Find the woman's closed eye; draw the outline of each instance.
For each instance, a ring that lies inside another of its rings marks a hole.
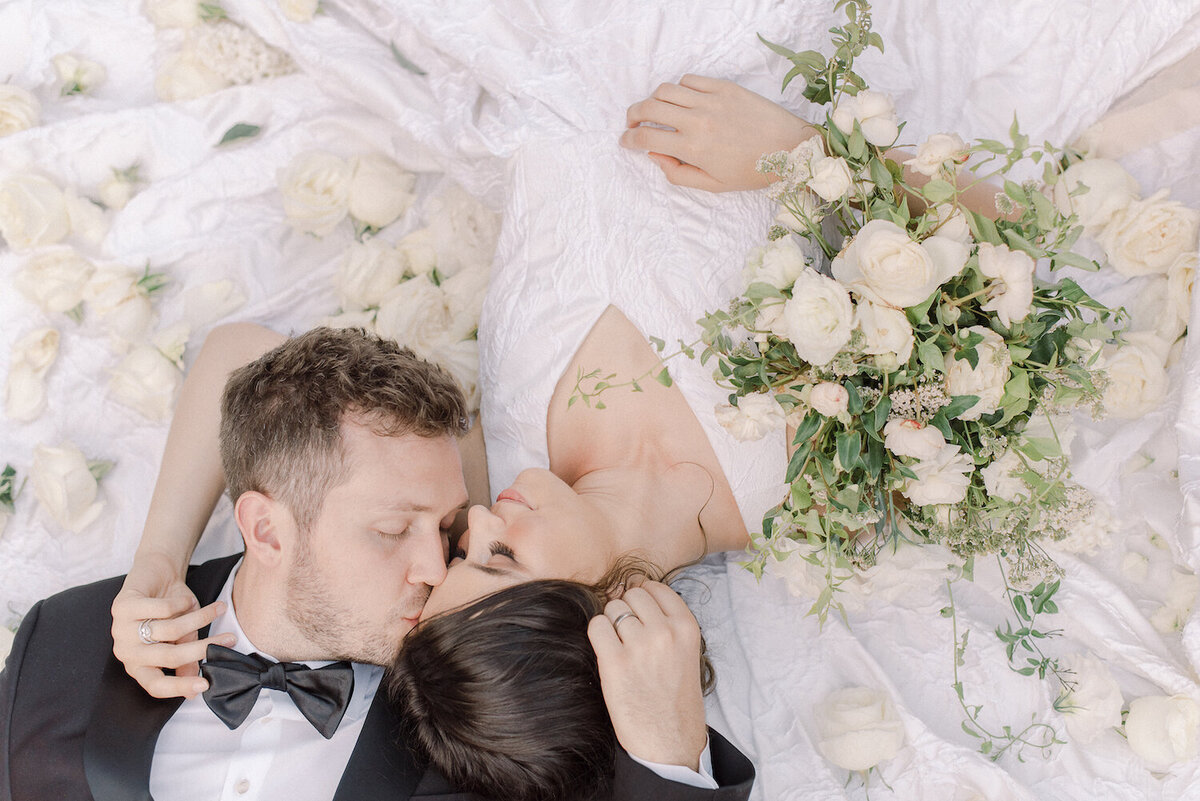
[[[515,562],[515,553],[509,546],[499,541],[493,541],[489,547],[490,552],[493,557],[498,556],[503,556]]]

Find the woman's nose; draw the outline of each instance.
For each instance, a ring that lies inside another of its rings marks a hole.
[[[485,506],[477,505],[469,508],[467,517],[468,529],[463,534],[459,544],[459,549],[469,554],[470,542],[486,543],[491,534],[496,533],[504,528],[504,521],[492,512]]]

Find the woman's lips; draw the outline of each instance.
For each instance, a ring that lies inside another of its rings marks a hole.
[[[518,492],[511,488],[508,488],[497,495],[496,502],[505,501],[512,501],[523,505],[529,508],[529,504],[525,498]]]

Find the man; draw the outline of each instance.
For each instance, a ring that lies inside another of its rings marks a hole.
[[[175,798],[404,799],[426,796],[464,799],[401,741],[397,716],[377,689],[381,673],[415,623],[429,590],[446,575],[446,529],[467,500],[456,439],[465,431],[466,408],[460,392],[443,372],[389,343],[354,332],[318,330],[290,340],[233,374],[223,394],[220,427],[220,458],[246,553],[191,568],[186,583],[203,608],[219,612],[197,645],[226,641],[232,653],[208,647],[203,697],[156,699],[146,694],[113,656],[108,612],[121,578],[69,590],[34,606],[20,629],[0,684],[0,800]],[[715,791],[688,787],[663,778],[623,755],[618,760],[616,785],[621,798],[744,798],[754,773],[745,759],[715,734],[711,738],[715,775],[731,786]],[[143,643],[176,637],[170,620],[147,620],[138,629]],[[192,410],[182,400],[176,416]]]

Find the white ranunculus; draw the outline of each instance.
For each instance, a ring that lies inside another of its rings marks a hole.
[[[1108,159],[1085,159],[1072,165],[1065,170],[1053,188],[1053,201],[1061,213],[1067,215],[1075,213],[1081,225],[1093,230],[1108,223],[1115,213],[1124,209],[1138,197],[1139,189],[1137,182],[1127,171],[1116,162]],[[1082,185],[1087,187],[1086,191],[1076,195],[1070,195]]]
[[[938,224],[934,230],[936,235],[945,237],[969,246],[974,242],[968,223],[961,209],[954,205],[946,203],[935,205],[931,211],[933,218],[937,220]]]
[[[970,456],[961,452],[958,445],[945,444],[932,458],[917,461],[909,467],[917,475],[916,479],[907,479],[901,492],[918,506],[956,504],[964,499],[974,466]]]
[[[106,79],[107,73],[104,66],[96,62],[81,57],[72,53],[62,53],[53,57],[51,62],[59,79],[63,84],[63,91],[69,93],[88,93]]]
[[[199,24],[201,20],[198,0],[146,0],[146,14],[157,28],[190,28]]]
[[[790,341],[801,358],[815,366],[823,366],[835,357],[850,339],[853,320],[853,307],[848,292],[837,282],[822,275],[811,269],[805,269],[796,280],[793,287],[793,297],[787,301],[773,331],[777,335]]]
[[[342,159],[325,151],[307,151],[296,156],[286,169],[279,171],[278,181],[288,222],[298,230],[321,237],[332,231],[347,216],[352,168]]]
[[[875,219],[866,223],[833,260],[831,267],[834,277],[857,294],[878,302],[898,308],[913,306],[924,300],[943,283],[959,273],[965,264],[969,251],[965,245],[948,237],[934,235],[920,243],[913,241],[906,231],[890,221]]]
[[[863,333],[865,340],[864,353],[879,356],[893,354],[898,365],[907,363],[911,355],[915,342],[912,327],[903,311],[862,300],[855,306],[855,325]]]
[[[280,7],[287,19],[296,22],[307,22],[312,20],[320,3],[319,0],[279,0]]]
[[[445,293],[424,274],[403,282],[394,288],[383,298],[376,316],[375,330],[382,337],[391,339],[423,356],[438,347],[460,338],[451,337],[448,331],[453,322],[446,306]]]
[[[752,441],[760,439],[770,432],[784,427],[784,410],[770,393],[756,393],[740,397],[736,407],[729,404],[721,404],[715,407],[714,412],[718,423],[739,441]]]
[[[222,279],[191,287],[186,292],[184,298],[184,316],[191,328],[200,328],[228,316],[243,306],[246,300],[245,294],[232,280]]]
[[[817,412],[827,417],[835,417],[848,409],[849,392],[840,384],[829,382],[821,382],[812,387],[809,396],[809,405]]]
[[[42,508],[59,524],[70,531],[78,533],[97,518],[103,510],[104,501],[98,498],[98,483],[89,469],[88,461],[76,446],[67,441],[57,447],[39,445],[34,450],[30,479],[34,494]]]
[[[437,269],[442,276],[450,276],[465,268],[478,267],[490,269],[494,255],[499,231],[499,217],[455,184],[430,202],[427,212],[437,256]]]
[[[54,183],[36,174],[25,173],[12,176],[0,183],[0,233],[14,250],[25,250],[59,242],[70,233],[70,222],[64,194]]]
[[[990,280],[988,287],[988,301],[981,307],[983,311],[995,312],[1003,324],[1007,327],[1026,318],[1031,308],[1033,297],[1033,279],[1035,264],[1027,253],[985,242],[979,245],[978,254],[979,271]]]
[[[85,287],[84,299],[107,331],[117,338],[133,341],[139,338],[152,323],[155,317],[149,297],[143,292],[138,283],[141,277],[137,271],[117,264],[110,264],[98,267]]]
[[[1200,749],[1200,706],[1192,698],[1182,695],[1168,696],[1150,696],[1136,699],[1130,703],[1125,725],[1125,732],[1131,749],[1144,760],[1151,770],[1167,772],[1174,764],[1194,759]]]
[[[1074,673],[1075,688],[1066,696],[1065,720],[1067,728],[1073,740],[1083,745],[1093,742],[1104,733],[1121,726],[1121,712],[1124,702],[1120,688],[1105,665],[1093,655],[1080,653],[1063,659],[1064,666]]]
[[[350,311],[378,307],[384,296],[402,281],[407,265],[405,258],[390,243],[377,239],[372,239],[363,244],[353,244],[344,256],[341,266],[333,281],[343,310]]]
[[[48,313],[71,311],[82,302],[86,286],[94,270],[93,265],[68,246],[56,246],[39,250],[14,277],[14,285],[25,297]]]
[[[73,188],[68,188],[63,195],[72,234],[77,238],[94,246],[99,246],[107,235],[109,226],[108,219],[103,208],[93,201],[79,195]]]
[[[1112,416],[1128,419],[1140,418],[1158,406],[1166,396],[1168,382],[1163,358],[1168,349],[1166,343],[1154,334],[1147,332],[1125,334],[1126,345],[1105,345],[1101,351],[1099,366],[1105,371],[1109,382],[1103,397],[1104,409]]]
[[[755,283],[765,283],[782,290],[791,288],[797,277],[805,270],[809,260],[795,239],[787,235],[765,246],[754,248],[748,256],[743,274],[746,286]]]
[[[1005,383],[1009,380],[1009,368],[1012,364],[1011,355],[1002,337],[990,329],[980,326],[970,326],[966,331],[980,334],[984,339],[976,345],[977,363],[973,369],[967,359],[947,358],[948,368],[946,374],[946,392],[952,396],[976,395],[979,399],[973,406],[957,416],[963,420],[975,420],[986,414],[996,411],[1003,396]]]
[[[1122,210],[1115,213],[1096,238],[1103,247],[1111,264],[1119,273],[1128,276],[1164,273],[1183,255],[1196,250],[1198,232],[1200,228],[1200,212],[1167,199],[1168,191],[1163,190],[1148,198],[1134,201]]]
[[[935,133],[919,146],[914,157],[903,162],[903,164],[910,167],[916,172],[931,177],[938,175],[942,170],[955,171],[965,161],[967,145],[957,133]]]
[[[353,158],[350,166],[351,176],[348,197],[348,210],[352,217],[373,228],[382,228],[393,222],[406,212],[413,202],[416,176],[401,167],[390,158],[378,154]]]
[[[853,177],[845,160],[839,157],[822,157],[813,161],[811,169],[812,174],[807,183],[808,189],[828,202],[835,202],[842,198],[851,187]]]
[[[898,123],[893,102],[889,95],[870,90],[864,90],[853,96],[843,96],[832,112],[832,121],[842,132],[849,136],[853,130],[854,122],[857,121],[867,142],[880,147],[891,145],[896,139],[899,132]]]
[[[0,84],[0,137],[26,130],[37,125],[40,117],[40,105],[35,96],[21,87],[10,84]]]
[[[225,88],[231,85],[226,78],[208,66],[189,48],[184,48],[169,56],[157,73],[155,81],[155,90],[158,97],[167,102],[188,100],[204,96]]]
[[[176,394],[182,382],[182,371],[156,347],[144,344],[135,345],[112,372],[109,386],[113,399],[139,412],[151,420],[161,421],[168,419],[174,404]]]
[[[893,419],[886,423],[883,430],[885,448],[897,456],[914,458],[920,460],[929,460],[935,458],[945,445],[946,441],[940,430],[933,426],[923,424],[916,420],[908,419]]]
[[[1013,471],[1024,471],[1024,466],[1016,452],[1010,449],[1004,452],[1000,457],[979,470],[984,481],[985,487],[989,495],[1013,502],[1020,498],[1029,496],[1029,488],[1020,477],[1013,475]]]
[[[850,687],[833,692],[814,707],[814,716],[819,738],[817,745],[821,754],[836,766],[851,771],[864,771],[896,755],[903,745],[905,738],[904,728],[885,692],[869,687]]]

